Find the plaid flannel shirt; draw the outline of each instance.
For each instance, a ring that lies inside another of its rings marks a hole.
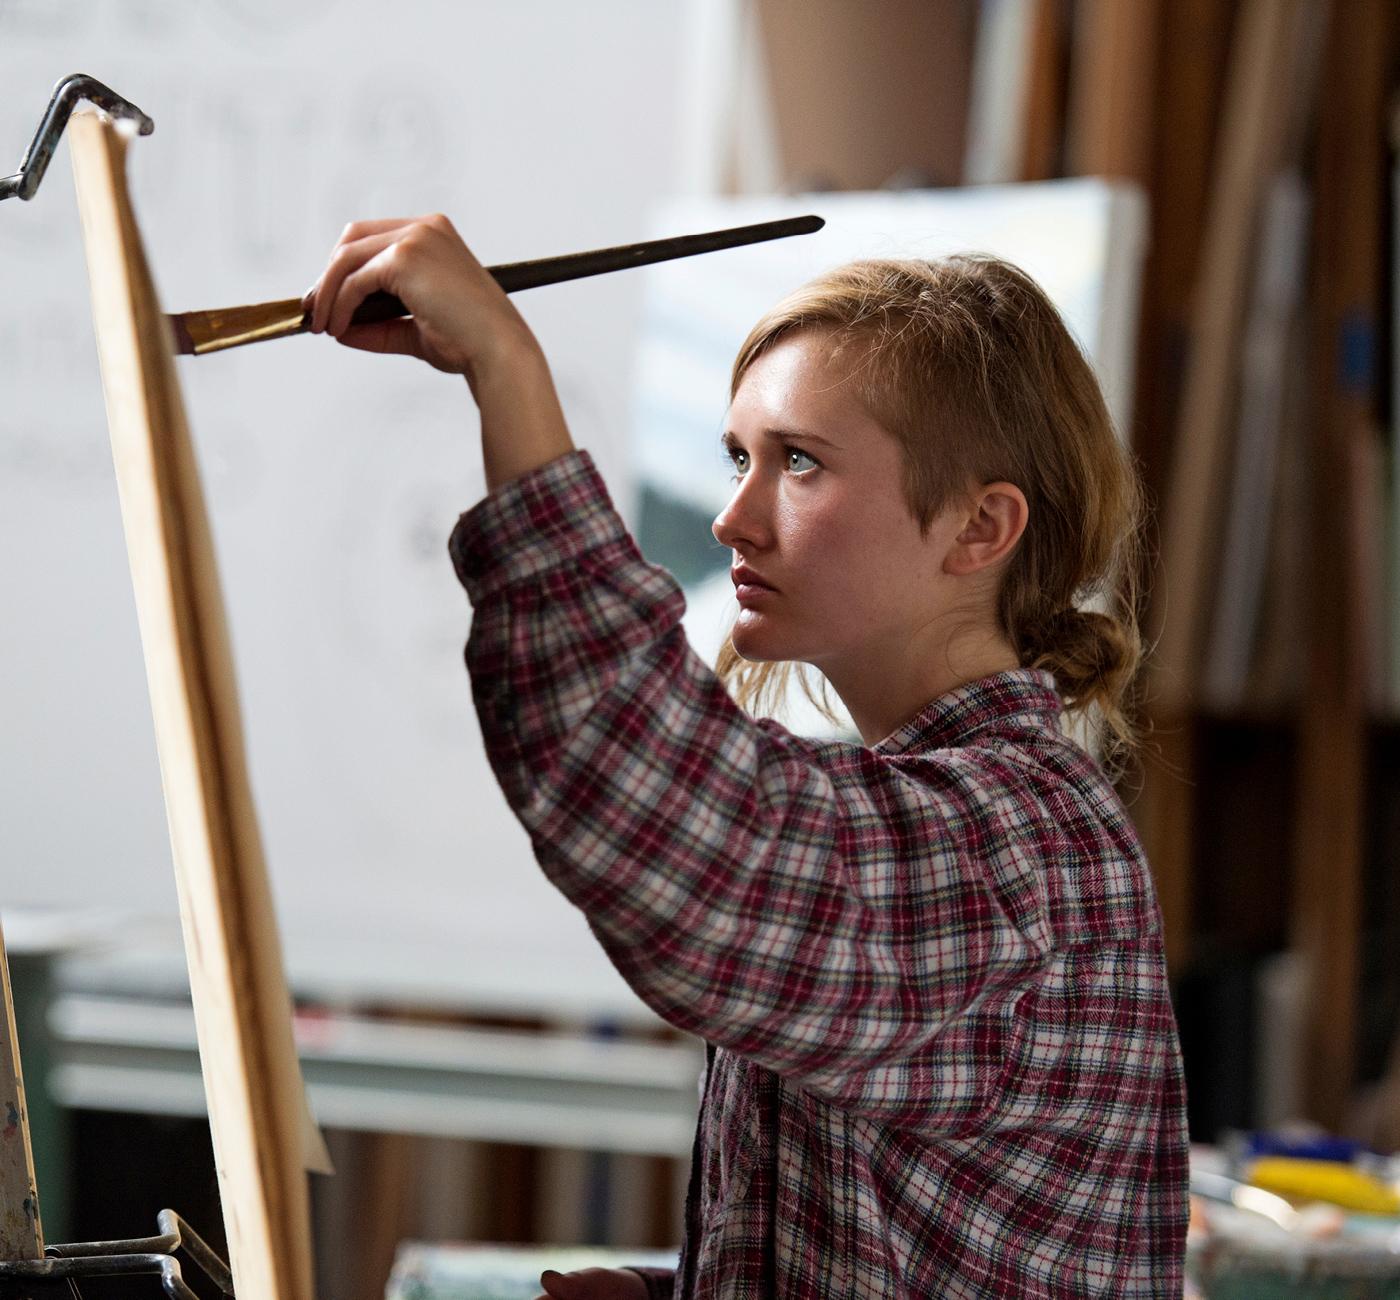
[[[941,696],[876,746],[805,739],[741,711],[683,635],[684,596],[671,574],[641,558],[587,452],[575,450],[494,491],[459,519],[449,550],[475,610],[466,656],[489,761],[548,878],[580,909],[623,978],[660,1017],[710,1043],[675,1297],[1180,1297],[1187,1211],[1187,1141],[1178,1039],[1166,981],[1157,904],[1139,842],[1116,795],[1095,762],[1059,729],[1062,704],[1048,672],[1003,671]]]

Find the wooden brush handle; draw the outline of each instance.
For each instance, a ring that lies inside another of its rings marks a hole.
[[[782,219],[706,233],[660,239],[560,256],[500,265],[486,268],[506,293],[655,263],[789,236],[813,233],[823,227],[822,219],[812,215]],[[409,315],[402,301],[392,295],[377,291],[368,296],[352,317],[353,324],[376,323]]]
[[[410,314],[402,301],[395,296],[380,290],[370,294],[355,311],[352,316],[352,323],[358,325],[379,323],[403,317]]]

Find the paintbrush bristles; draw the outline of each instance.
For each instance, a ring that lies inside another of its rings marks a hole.
[[[301,299],[293,298],[274,302],[224,309],[188,312],[171,319],[183,327],[189,338],[191,352],[200,355],[258,341],[288,336],[303,332],[308,326],[307,312]]]

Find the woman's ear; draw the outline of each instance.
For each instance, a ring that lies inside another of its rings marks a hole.
[[[996,564],[1010,555],[1024,532],[1029,516],[1028,504],[1021,489],[1009,482],[996,482],[978,487],[964,509],[963,524],[944,559],[944,571],[956,575],[970,575]]]

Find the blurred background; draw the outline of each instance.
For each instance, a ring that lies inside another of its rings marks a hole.
[[[1155,646],[1140,688],[1146,762],[1122,787],[1157,878],[1188,1075],[1192,1136],[1203,1164],[1258,1133],[1331,1134],[1379,1156],[1400,1146],[1400,500],[1395,467],[1399,17],[1389,0],[488,0],[302,0],[0,0],[0,172],[23,155],[58,78],[89,72],[147,111],[157,128],[129,154],[133,193],[163,305],[174,312],[293,296],[311,285],[348,220],[446,211],[486,265],[814,211],[828,220],[821,235],[537,290],[516,297],[550,357],[576,443],[590,450],[645,551],[686,585],[692,642],[712,658],[734,609],[710,522],[728,487],[719,448],[730,360],[759,312],[822,268],[855,256],[928,256],[969,247],[1012,257],[1044,283],[1094,363],[1153,502],[1142,612]],[[321,1293],[347,1300],[380,1296],[403,1241],[671,1248],[679,1239],[701,1052],[645,1011],[596,950],[585,922],[544,883],[485,763],[461,658],[471,613],[445,555],[452,522],[484,493],[474,410],[462,382],[402,358],[374,358],[307,337],[179,363],[219,554],[249,749],[310,1092],[340,1173],[313,1182]],[[0,908],[14,981],[47,1238],[57,1241],[143,1235],[166,1203],[221,1236],[161,796],[65,145],[34,201],[0,207],[0,676]],[[444,1262],[403,1250],[394,1294]],[[841,734],[793,701],[791,726]]]

